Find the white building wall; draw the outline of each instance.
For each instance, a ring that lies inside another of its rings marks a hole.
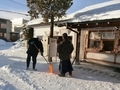
[[[16,18],[10,21],[12,21],[12,32],[20,31],[18,32],[20,32],[23,26],[24,22],[25,23],[29,21],[22,19],[24,18]],[[20,28],[21,28],[20,30],[16,30],[18,26]]]
[[[50,25],[46,25],[48,26],[37,26],[33,27],[34,29],[34,37],[38,36],[38,35],[42,36],[45,35],[45,31],[48,35],[50,32]],[[56,30],[58,32],[59,32],[59,28],[55,26],[54,27],[54,37],[55,35]]]
[[[44,54],[47,55],[48,55],[48,38],[50,31],[50,25],[42,26],[38,26],[40,25],[32,27],[34,28],[34,37],[39,36],[37,35],[43,36],[43,41],[42,41],[44,45],[43,44],[44,48]],[[67,35],[72,36],[72,42],[74,46],[74,50],[72,54],[72,58],[73,57],[75,56],[76,44],[76,33],[75,33],[71,31],[69,31],[71,32]],[[54,26],[54,35],[52,36],[61,36],[60,32],[59,32],[61,28],[62,29],[64,30],[66,28],[62,27]],[[58,33],[56,33],[57,31]],[[46,33],[45,34],[45,32],[46,32]]]
[[[116,58],[116,63],[120,63],[120,55],[118,54]]]
[[[114,62],[114,59],[115,55],[114,54],[106,53],[101,53],[97,52],[99,53],[95,52],[88,52],[86,57],[91,59],[95,59],[105,61]]]
[[[23,23],[23,18],[16,18],[12,20],[11,20],[13,25],[18,26],[18,25],[22,25]]]

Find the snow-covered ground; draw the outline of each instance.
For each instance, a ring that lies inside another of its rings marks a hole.
[[[49,70],[48,65],[44,59],[39,53],[39,56],[37,58],[37,64],[36,69],[37,67],[38,71],[28,70],[26,70],[26,59],[27,55],[26,53],[26,49],[21,47],[21,44],[17,44],[14,46],[13,47],[11,42],[5,42],[1,40],[0,41],[0,90],[120,90],[120,73],[117,72],[116,73],[114,68],[110,68],[96,65],[95,64],[85,63],[81,62],[81,65],[73,65],[74,70],[73,73],[73,77],[69,77],[67,74],[66,77],[60,77],[56,74],[60,73],[58,71],[58,67],[59,59],[53,61],[52,65],[54,70],[53,69],[54,72],[53,73],[49,73]],[[105,14],[101,14],[101,17],[104,18],[103,16],[105,15],[109,15],[108,11],[107,13],[106,11]],[[88,15],[88,20],[90,17],[90,19],[95,15],[94,12],[92,16]],[[112,6],[119,7],[120,2],[118,2],[118,4]],[[81,13],[79,11],[79,14],[74,14],[81,16],[80,20],[82,19]],[[30,66],[31,68],[32,66],[32,61]],[[111,17],[109,16],[104,16],[107,17]],[[112,3],[113,1],[109,2]],[[95,9],[97,7],[96,5]],[[108,9],[110,8],[108,7],[107,7]],[[118,14],[120,13],[118,12],[117,12]],[[113,13],[112,16],[114,16]],[[99,14],[98,17],[100,17]],[[85,19],[87,17],[86,15]]]
[[[54,61],[52,64],[54,71],[53,73],[49,73],[49,70],[48,65],[40,54],[39,55],[37,59],[37,64],[36,69],[37,67],[38,71],[28,70],[26,70],[26,49],[21,47],[15,48],[11,45],[13,44],[9,42],[2,44],[0,44],[0,90],[120,90],[120,73],[114,72],[114,69],[112,68],[103,67],[95,65],[88,63],[81,63],[81,65],[77,66],[74,65],[73,67],[74,69],[73,73],[73,77],[69,77],[67,74],[66,77],[60,77],[57,75],[58,71],[58,67],[59,59],[55,60]],[[32,61],[30,67],[31,68],[32,66]]]

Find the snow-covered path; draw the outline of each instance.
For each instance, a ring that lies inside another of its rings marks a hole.
[[[25,70],[26,64],[26,51],[24,48],[20,48],[16,49],[10,48],[12,49],[0,50],[0,90],[120,90],[120,73],[114,72],[113,69],[107,68],[108,67],[103,67],[86,63],[81,63],[81,65],[77,66],[74,65],[73,77],[69,77],[67,74],[67,77],[60,77],[57,75],[58,71],[58,62],[60,61],[54,62],[52,64],[54,70],[54,74],[50,73],[49,74],[49,69],[47,64],[43,58],[39,55],[37,60],[37,67],[38,71],[27,70],[27,71]],[[32,68],[32,64],[31,62],[31,66]]]

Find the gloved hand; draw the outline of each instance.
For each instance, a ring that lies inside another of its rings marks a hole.
[[[35,44],[34,43],[34,41],[30,42],[31,45]]]
[[[41,56],[43,56],[43,53],[41,51]]]

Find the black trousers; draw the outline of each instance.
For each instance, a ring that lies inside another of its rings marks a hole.
[[[66,60],[60,60],[59,67],[59,72],[63,74],[65,74],[67,72],[71,73],[73,70],[72,65],[70,59]]]
[[[31,58],[32,56],[33,65],[33,69],[35,69],[36,63],[37,53],[36,55],[32,55],[28,54],[27,57],[27,64],[26,62],[27,66],[28,69],[30,64]]]

